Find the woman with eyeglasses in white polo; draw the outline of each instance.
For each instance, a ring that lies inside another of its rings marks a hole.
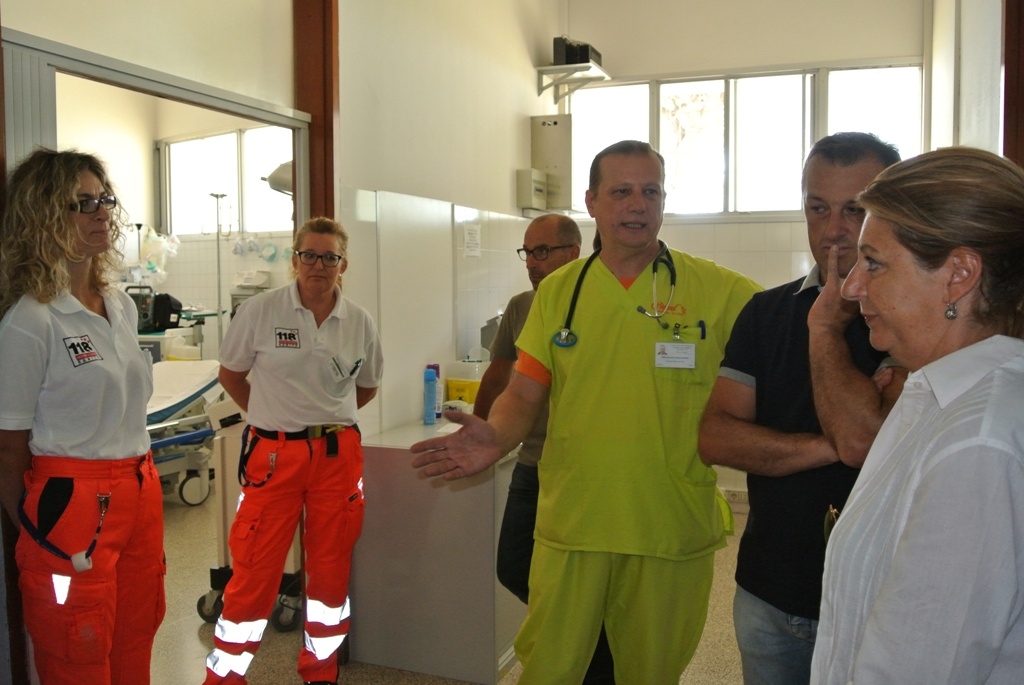
[[[152,360],[137,344],[137,309],[130,296],[112,286],[112,274],[120,264],[119,241],[124,220],[103,162],[90,154],[39,149],[17,165],[8,180],[6,209],[0,229],[0,454],[0,489],[4,509],[20,530],[16,553],[25,624],[33,646],[36,671],[42,684],[129,685],[150,683],[151,646],[165,611],[162,494],[146,428],[146,406],[152,392]]]
[[[229,537],[233,574],[223,594],[224,606],[215,631],[214,649],[208,657],[205,685],[246,683],[245,674],[259,644],[278,592],[285,561],[300,517],[304,515],[305,637],[298,659],[298,672],[305,683],[334,684],[338,675],[338,651],[348,634],[350,609],[348,586],[352,551],[361,531],[364,505],[362,483],[363,456],[357,423],[357,410],[375,397],[381,378],[382,358],[378,333],[369,313],[342,295],[341,277],[347,268],[348,236],[340,224],[323,216],[306,222],[295,234],[292,259],[294,282],[246,300],[237,311],[222,342],[219,379],[223,387],[248,414],[239,475],[243,488]]]

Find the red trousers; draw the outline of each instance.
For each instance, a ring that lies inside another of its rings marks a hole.
[[[362,529],[364,505],[362,486],[363,455],[358,431],[351,427],[337,433],[338,447],[336,456],[327,456],[328,438],[292,440],[257,438],[245,469],[248,482],[264,484],[244,486],[229,538],[233,574],[224,591],[222,613],[216,625],[213,650],[208,657],[205,685],[246,683],[245,674],[258,646],[277,596],[286,558],[300,517],[305,509],[303,541],[305,556],[304,646],[298,657],[298,671],[303,681],[336,681],[338,673],[337,651],[348,633],[349,602],[348,593],[352,551]]]
[[[128,459],[99,461],[62,457],[34,457],[25,478],[26,492],[23,509],[30,522],[54,547],[70,555],[87,550],[95,538],[90,569],[76,572],[71,562],[47,550],[23,526],[15,549],[25,622],[34,647],[36,668],[42,685],[147,685],[150,681],[150,660],[154,637],[165,613],[162,494],[158,475],[150,455]],[[97,529],[100,517],[100,497],[110,495],[98,538]]]

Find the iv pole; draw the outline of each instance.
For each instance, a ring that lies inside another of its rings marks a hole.
[[[216,270],[217,306],[218,338],[218,355],[223,336],[223,300],[221,270],[221,200],[227,195],[222,193],[210,193],[211,197],[215,198],[216,202],[216,238],[215,236],[217,266]]]

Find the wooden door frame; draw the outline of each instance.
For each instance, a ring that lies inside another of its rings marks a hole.
[[[338,4],[336,0],[293,0],[294,79],[295,87],[295,108],[311,115],[309,127],[309,162],[310,216],[335,217],[335,146],[340,119],[338,21]]]

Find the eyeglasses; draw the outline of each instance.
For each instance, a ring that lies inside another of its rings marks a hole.
[[[69,211],[85,214],[89,214],[96,213],[101,205],[108,210],[117,206],[117,199],[113,196],[105,196],[98,198],[89,198],[80,200],[70,204]]]
[[[540,245],[532,249],[522,248],[516,249],[521,260],[526,261],[528,257],[532,255],[536,260],[541,261],[545,260],[548,256],[550,251],[560,249],[573,247],[573,245],[560,245],[554,246]]]
[[[312,251],[298,251],[294,254],[298,256],[300,263],[309,266],[315,265],[317,260],[321,260],[325,268],[336,267],[345,256],[331,253],[318,254]]]
[[[840,512],[835,507],[830,504],[826,512],[823,526],[825,543],[827,543],[829,539],[833,529],[837,522]]]

